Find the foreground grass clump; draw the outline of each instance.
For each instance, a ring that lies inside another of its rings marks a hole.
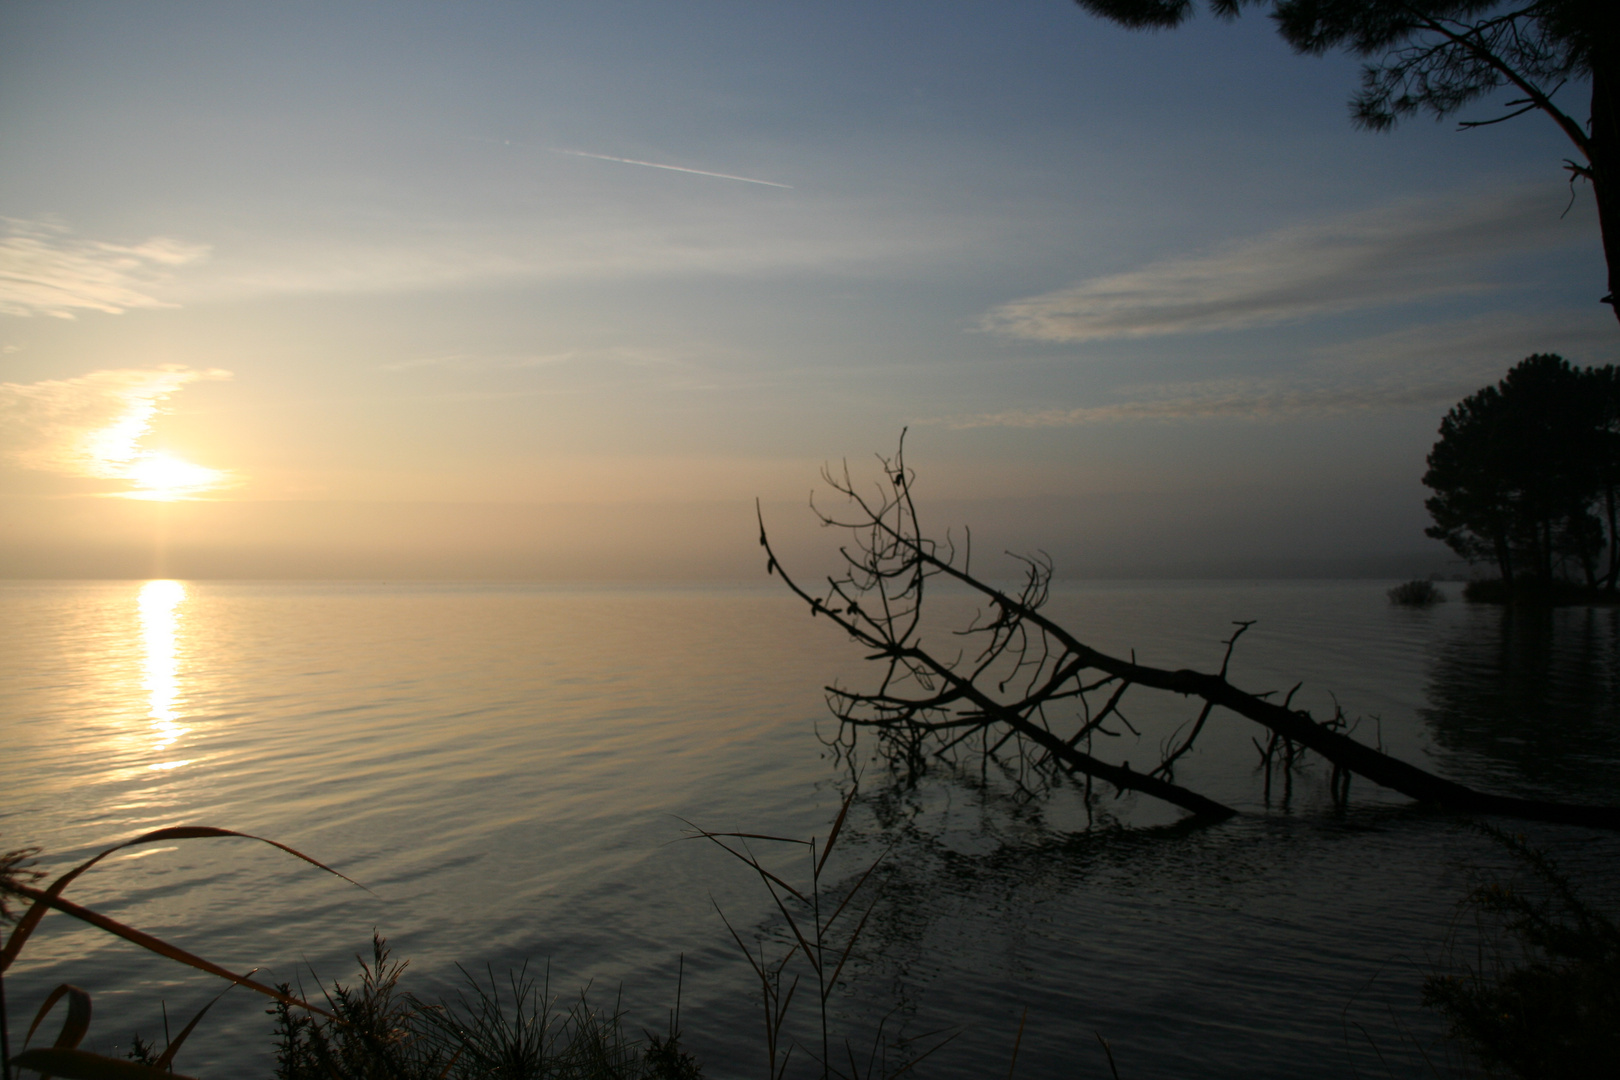
[[[1488,1070],[1532,1080],[1610,1080],[1620,1062],[1620,926],[1580,898],[1566,876],[1543,854],[1520,837],[1482,825],[1482,829],[1514,853],[1528,872],[1529,883],[1520,887],[1493,882],[1472,890],[1464,904],[1475,915],[1481,938],[1470,951],[1476,959],[1453,964],[1453,971],[1426,978],[1422,1000],[1450,1021],[1450,1034],[1475,1053]],[[1453,957],[1464,950],[1454,941]]]
[[[1406,582],[1388,590],[1387,595],[1390,602],[1398,606],[1421,608],[1427,608],[1446,601],[1446,595],[1429,580],[1419,579]]]
[[[219,997],[204,1005],[159,1054],[141,1043],[128,1062],[79,1049],[89,1030],[92,1012],[91,994],[66,982],[51,990],[35,1013],[19,1052],[14,1055],[2,979],[49,910],[59,911],[165,958],[263,994],[279,1002],[332,1018],[325,1010],[257,982],[124,923],[66,899],[64,893],[71,884],[113,854],[130,847],[158,842],[209,839],[244,839],[268,845],[353,884],[358,884],[322,863],[278,841],[211,826],[180,826],[155,830],[107,848],[53,880],[45,890],[34,886],[44,876],[31,866],[38,847],[16,849],[0,855],[0,923],[15,923],[0,949],[0,1077],[11,1080],[16,1069],[74,1080],[178,1080],[173,1061],[185,1042]],[[28,1043],[59,1003],[67,1013],[51,1046],[28,1048]],[[20,915],[13,914],[6,900],[29,901]]]
[[[276,1080],[654,1080],[702,1080],[698,1063],[679,1046],[678,1012],[673,1014],[667,1036],[650,1035],[645,1044],[626,1033],[621,1012],[607,1013],[592,1005],[582,992],[579,1001],[560,1015],[547,985],[537,986],[524,969],[510,975],[505,994],[491,972],[487,988],[469,974],[468,989],[454,1003],[428,1004],[397,987],[407,962],[395,961],[381,935],[374,935],[371,962],[362,959],[360,981],[348,987],[336,983],[325,995],[332,1016],[324,1018],[279,1001],[268,1011],[275,1017]]]

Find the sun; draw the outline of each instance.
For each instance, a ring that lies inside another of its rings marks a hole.
[[[135,490],[126,493],[127,497],[146,500],[167,501],[188,498],[221,486],[227,478],[227,473],[192,463],[162,452],[148,451],[140,454],[124,468],[123,477],[135,484]]]
[[[237,473],[199,465],[167,450],[142,445],[153,433],[154,420],[168,411],[163,403],[187,383],[203,378],[229,378],[228,371],[195,372],[172,364],[156,371],[111,371],[96,373],[109,387],[91,398],[92,411],[103,413],[101,424],[80,428],[62,451],[63,463],[72,475],[121,482],[127,489],[99,492],[102,497],[157,501],[193,500],[220,489],[240,486],[244,479]]]

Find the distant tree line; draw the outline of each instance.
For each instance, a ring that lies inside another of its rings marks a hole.
[[[1425,502],[1435,523],[1425,531],[1472,563],[1494,564],[1508,594],[1547,589],[1563,581],[1614,594],[1620,573],[1620,532],[1617,528],[1617,490],[1620,486],[1620,376],[1614,365],[1578,369],[1556,354],[1535,354],[1521,361],[1496,385],[1486,387],[1457,404],[1442,421],[1439,439],[1428,456],[1423,483],[1436,493]]]

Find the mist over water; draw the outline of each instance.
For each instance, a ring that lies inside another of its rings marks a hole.
[[[743,931],[773,932],[769,901],[740,864],[686,833],[686,826],[824,836],[850,779],[816,736],[831,732],[820,687],[867,678],[858,650],[774,589],[559,589],[530,586],[97,582],[0,584],[6,782],[0,793],[2,842],[42,844],[54,869],[143,830],[180,822],[220,825],[286,841],[367,885],[370,894],[249,841],[190,841],[117,856],[73,886],[74,898],[265,982],[351,979],[374,926],[412,963],[405,984],[428,996],[456,987],[457,969],[550,964],[550,988],[566,997],[588,982],[607,1005],[619,992],[636,1029],[662,1029],[685,953],[684,1027],[711,1077],[756,1075],[762,1057],[750,974],[714,909]],[[927,1074],[967,1077],[1003,1072],[1025,1007],[1019,1075],[1108,1075],[1093,1031],[1109,1039],[1123,1076],[1353,1076],[1430,1074],[1413,1046],[1439,1034],[1416,1000],[1475,866],[1507,866],[1483,837],[1355,781],[1349,814],[1331,812],[1322,775],[1302,775],[1288,807],[1264,804],[1248,722],[1218,716],[1177,779],[1244,812],[1229,823],[1189,830],[1152,802],[1122,798],[1089,821],[1076,791],[1028,800],[994,771],[934,775],[912,790],[890,790],[872,762],[831,876],[844,881],[885,850],[882,896],[838,1014],[884,1015],[913,1032],[963,1025]],[[1390,608],[1381,582],[1260,584],[1132,583],[1064,587],[1050,610],[1090,644],[1164,667],[1217,668],[1233,619],[1258,619],[1234,654],[1233,681],[1247,689],[1288,691],[1320,717],[1339,703],[1366,740],[1450,777],[1503,792],[1611,801],[1620,746],[1620,612],[1574,609],[1534,617],[1452,603],[1424,613]],[[158,998],[186,1017],[218,989],[206,979],[53,914],[6,981],[14,1017],[60,980],[95,994],[94,1050],[161,1032]],[[193,1076],[269,1075],[272,1048],[262,1004],[237,989],[211,1013],[180,1059]],[[1578,830],[1536,826],[1531,836],[1602,891],[1620,892],[1620,842]],[[1143,735],[1098,750],[1146,762],[1190,706],[1145,695],[1127,711]]]

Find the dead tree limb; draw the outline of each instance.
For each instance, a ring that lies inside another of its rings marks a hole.
[[[857,489],[846,465],[839,474],[824,469],[823,478],[847,503],[842,515],[814,509],[824,525],[845,530],[852,541],[841,548],[842,572],[828,577],[826,590],[812,592],[781,567],[760,516],[760,542],[768,555],[767,572],[778,573],[815,616],[824,616],[865,647],[883,672],[875,690],[858,691],[834,685],[826,688],[830,709],[849,733],[874,730],[890,764],[921,772],[929,761],[981,737],[980,752],[990,757],[1010,741],[1039,765],[1143,793],[1210,820],[1230,816],[1236,811],[1174,782],[1174,764],[1191,751],[1215,709],[1222,709],[1262,725],[1283,742],[1289,767],[1297,744],[1333,765],[1335,799],[1347,794],[1350,773],[1437,808],[1620,830],[1620,807],[1582,806],[1493,795],[1444,779],[1356,741],[1343,731],[1341,718],[1319,722],[1306,710],[1243,691],[1226,678],[1232,648],[1248,625],[1238,624],[1218,673],[1162,669],[1115,657],[1086,645],[1041,611],[1049,597],[1053,566],[1046,555],[1018,556],[1023,578],[1017,589],[1003,589],[972,574],[970,535],[959,552],[951,537],[936,541],[922,531],[911,492],[913,475],[906,465],[902,446],[894,458],[879,458],[884,476],[870,496]],[[1094,736],[1116,737],[1111,721],[1135,731],[1120,706],[1131,687],[1163,691],[1202,702],[1185,738],[1167,741],[1158,764],[1146,770],[1108,762],[1091,753]],[[963,644],[947,653],[923,642],[940,630],[926,622],[924,600],[935,578],[957,583],[985,605],[967,627],[948,632]],[[1094,712],[1091,699],[1108,694]]]

